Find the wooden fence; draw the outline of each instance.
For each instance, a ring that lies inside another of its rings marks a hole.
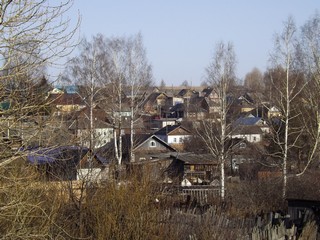
[[[315,240],[319,238],[313,237],[314,238],[300,236],[298,239],[297,234],[297,229],[296,225],[286,226],[286,221],[279,216],[281,215],[269,213],[262,217],[243,218],[235,217],[231,217],[219,210],[217,210],[213,207],[209,207],[204,214],[197,214],[194,209],[184,210],[171,209],[164,212],[163,213],[160,218],[160,222],[165,225],[167,224],[174,227],[175,231],[185,234],[182,239],[195,240],[204,239],[202,235],[202,231],[208,231],[209,238],[204,238],[206,239],[252,240],[305,240],[309,239]],[[311,230],[312,236],[316,236],[317,227],[315,227]]]

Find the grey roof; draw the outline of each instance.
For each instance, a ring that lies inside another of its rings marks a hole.
[[[235,125],[241,125],[252,126],[254,125],[261,120],[263,120],[259,117],[243,117],[239,118],[235,121]]]
[[[180,125],[168,125],[155,132],[154,135],[156,135],[161,136],[170,134],[173,131],[178,128],[180,128],[188,132],[190,131],[186,129]]]
[[[85,156],[88,153],[89,149],[87,148],[75,146],[60,146],[62,147],[42,148],[37,148],[29,150],[27,155],[27,159],[30,163],[40,165],[38,164],[43,164],[52,163],[58,161],[71,161],[77,164],[80,162],[81,158]],[[94,153],[94,155],[102,164],[106,164],[108,163],[107,159],[103,158],[103,157],[96,153]]]
[[[250,126],[242,125],[244,126],[239,126],[234,129],[233,128],[232,134],[263,134],[263,132],[259,126],[253,125],[254,126]]]
[[[190,164],[194,165],[201,164],[217,164],[219,163],[217,158],[214,157],[210,154],[203,154],[185,153],[179,153],[177,154],[172,156],[178,160],[182,161],[186,164]]]

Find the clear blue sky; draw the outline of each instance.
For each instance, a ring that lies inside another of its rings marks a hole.
[[[93,0],[89,1],[83,0],[76,0],[70,15],[76,17],[76,11],[80,12],[82,19],[80,34],[88,38],[98,33],[103,33],[106,37],[115,36],[127,36],[141,32],[143,37],[148,59],[153,67],[155,83],[159,84],[162,78],[168,85],[179,85],[185,80],[194,85],[199,85],[205,78],[205,69],[208,65],[213,54],[215,46],[218,41],[233,42],[237,57],[237,76],[242,79],[253,67],[257,67],[263,72],[268,65],[269,54],[272,50],[274,33],[281,31],[284,22],[290,14],[295,19],[297,26],[302,26],[320,7],[320,2],[316,0],[203,0],[196,1],[192,0]]]

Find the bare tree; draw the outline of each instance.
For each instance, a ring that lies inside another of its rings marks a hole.
[[[165,90],[164,89],[166,86],[166,84],[164,80],[162,79],[159,86],[161,90]]]
[[[202,130],[200,130],[199,126],[195,125],[195,129],[197,130],[199,136],[202,140],[213,157],[219,159],[220,165],[221,199],[225,199],[225,165],[228,153],[226,150],[226,141],[230,133],[230,126],[227,122],[227,115],[230,105],[227,97],[231,87],[234,83],[235,79],[235,64],[236,64],[234,48],[232,44],[220,42],[217,45],[212,61],[207,69],[207,79],[208,83],[218,95],[219,101],[219,112],[215,119],[204,120],[201,125]]]
[[[128,73],[126,74],[127,84],[130,89],[130,108],[131,112],[130,123],[130,162],[135,162],[133,148],[134,150],[134,123],[136,119],[140,117],[139,109],[142,102],[144,93],[152,81],[152,72],[151,65],[148,63],[145,50],[143,46],[142,37],[139,33],[135,38],[129,39],[126,45],[128,53],[127,57],[128,65]]]
[[[300,42],[301,49],[303,57],[301,59],[306,81],[308,85],[306,86],[305,93],[305,115],[303,115],[303,120],[305,124],[305,131],[311,141],[309,142],[310,148],[306,164],[300,173],[296,174],[299,176],[305,173],[310,166],[313,161],[319,156],[320,132],[320,110],[318,101],[319,97],[320,87],[320,17],[318,13],[315,13],[302,27],[302,32]]]
[[[187,80],[184,80],[181,85],[183,87],[189,87],[189,84]]]
[[[57,2],[42,0],[9,1],[0,2],[0,101],[1,105],[0,116],[1,120],[0,155],[0,183],[1,187],[0,194],[2,212],[0,221],[1,229],[1,238],[6,239],[41,239],[50,238],[50,227],[54,225],[55,203],[55,195],[51,200],[52,206],[43,203],[50,201],[46,199],[48,193],[46,187],[37,185],[38,176],[33,166],[26,166],[26,152],[21,149],[23,145],[27,147],[43,133],[43,124],[49,113],[45,110],[48,105],[44,98],[49,86],[47,80],[44,76],[46,67],[52,66],[58,59],[70,53],[74,48],[77,25],[71,29],[70,20],[65,15],[72,5],[72,1],[67,0]],[[24,129],[29,130],[28,134]]]
[[[50,66],[62,57],[71,52],[74,48],[74,35],[76,32],[77,26],[73,29],[69,28],[70,23],[70,19],[65,18],[64,14],[69,10],[73,2],[68,0],[57,4],[50,3],[45,0],[38,1],[28,0],[26,1],[3,1],[0,7],[0,32],[2,37],[0,41],[0,60],[1,58],[0,75],[1,82],[0,86],[1,102],[9,105],[8,109],[2,110],[1,115],[11,115],[11,120],[9,124],[9,128],[17,128],[21,120],[35,114],[46,105],[43,94],[40,94],[40,85],[43,78],[45,66]],[[11,159],[8,159],[1,164],[9,163]]]
[[[256,91],[257,92],[261,92],[263,89],[263,76],[261,72],[258,68],[253,68],[251,72],[247,73],[244,80],[244,86],[250,90]]]
[[[152,76],[151,67],[147,60],[145,51],[142,41],[142,36],[140,34],[130,37],[123,37],[107,38],[102,35],[98,35],[93,38],[91,42],[84,40],[82,44],[80,55],[71,61],[72,69],[73,79],[82,84],[88,89],[86,99],[91,107],[91,124],[90,128],[93,128],[92,108],[98,101],[110,115],[114,129],[113,135],[115,158],[119,167],[122,162],[122,118],[124,101],[129,102],[131,115],[130,117],[131,147],[133,147],[134,129],[134,123],[139,115],[139,102],[142,100],[144,91],[150,84],[152,80]],[[131,150],[131,162],[135,158]],[[93,135],[90,139],[94,139]]]
[[[301,127],[293,124],[295,119],[300,115],[300,110],[294,107],[294,101],[300,96],[305,85],[297,71],[296,65],[297,43],[296,35],[297,33],[296,27],[292,17],[289,17],[287,21],[284,24],[284,28],[281,34],[276,35],[275,42],[275,51],[271,59],[273,65],[278,69],[282,76],[281,78],[275,77],[275,72],[270,72],[270,77],[272,84],[278,86],[274,89],[278,92],[275,98],[277,106],[280,108],[283,115],[281,119],[281,124],[276,133],[274,140],[279,147],[279,156],[282,162],[281,164],[283,173],[283,188],[282,195],[284,199],[286,195],[288,172],[288,157],[291,150],[297,147],[297,142],[302,132]]]

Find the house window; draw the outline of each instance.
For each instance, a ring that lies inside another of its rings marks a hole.
[[[177,138],[174,138],[173,141],[175,144],[177,142]]]
[[[108,135],[106,134],[108,133],[104,132],[104,136]]]
[[[240,143],[239,148],[244,149],[242,148],[246,148],[246,143],[242,143],[244,142]]]
[[[195,169],[194,165],[190,165],[190,171],[194,171]]]
[[[184,142],[183,141],[182,137],[180,137],[179,140],[180,143]]]
[[[156,147],[156,142],[154,141],[150,141],[150,147]]]
[[[256,141],[256,137],[253,137],[253,141]]]

